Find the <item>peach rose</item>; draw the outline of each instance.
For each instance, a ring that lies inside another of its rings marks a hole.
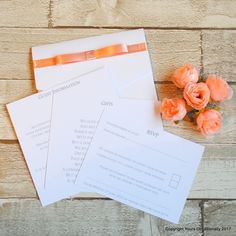
[[[172,80],[175,85],[179,88],[183,88],[185,87],[187,83],[192,82],[197,82],[199,76],[197,68],[196,68],[189,64],[187,64],[175,70],[174,74],[172,76]]]
[[[210,92],[208,86],[204,83],[195,83],[191,82],[187,84],[184,89],[183,95],[188,105],[189,105],[195,109],[198,110],[200,110],[206,107],[207,103],[209,102],[210,96]]]
[[[186,104],[183,98],[174,98],[170,99],[164,98],[161,104],[160,110],[162,115],[162,117],[164,120],[173,121],[182,120],[186,114]]]
[[[214,134],[218,132],[220,130],[222,122],[222,117],[220,113],[218,111],[214,110],[205,110],[204,112],[200,113],[196,120],[198,127],[203,135]]]
[[[210,91],[210,95],[211,97],[214,101],[223,102],[223,101],[231,99],[233,95],[233,91],[226,81],[222,79],[222,78],[215,75],[211,75],[207,77],[206,83]]]

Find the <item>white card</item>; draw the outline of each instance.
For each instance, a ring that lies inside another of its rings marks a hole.
[[[87,153],[77,179],[76,183],[79,188],[83,186],[93,191],[111,198],[120,202],[139,209],[156,216],[174,223],[178,223],[182,211],[193,181],[195,174],[203,153],[204,147],[169,133],[165,132],[159,132],[158,128],[154,123],[150,122],[150,114],[145,112],[147,106],[153,106],[152,102],[144,101],[140,102],[128,100],[120,102],[115,109],[105,112],[101,118],[95,134]]]
[[[77,106],[77,102],[83,101],[85,105],[90,103],[86,100],[97,101],[101,96],[105,97],[105,94],[111,94],[112,92],[107,74],[105,68],[101,68],[86,74],[78,74],[76,79],[70,80],[55,87],[51,90],[39,93],[25,98],[7,105],[8,110],[18,138],[31,175],[42,205],[44,206],[69,196],[69,191],[57,192],[53,186],[49,189],[45,189],[45,170],[48,154],[49,135],[52,116],[52,108],[62,105],[70,106],[74,107],[74,111],[82,113],[84,107]],[[76,90],[76,95],[75,100],[69,100],[73,103],[67,103],[66,95],[60,105],[55,102],[58,97],[62,97],[65,94],[73,94]],[[66,127],[67,123],[63,123],[61,129]],[[63,118],[64,113],[57,114]],[[56,179],[54,183],[58,183]]]
[[[49,189],[53,187],[58,189],[54,191],[63,192],[78,193],[78,189],[75,184],[75,180],[78,175],[85,156],[94,134],[99,120],[103,113],[112,109],[116,109],[116,104],[120,101],[137,101],[138,106],[131,109],[138,111],[141,106],[143,114],[146,118],[146,122],[148,122],[159,131],[163,130],[160,114],[155,112],[154,105],[154,100],[150,103],[144,103],[145,100],[140,99],[120,98],[115,89],[112,76],[109,76],[108,84],[113,88],[109,90],[105,89],[101,97],[96,96],[98,99],[82,100],[80,99],[81,95],[77,91],[61,94],[60,96],[54,97],[54,102],[55,104],[52,111],[52,116],[50,136],[48,160],[46,175],[46,188]],[[92,94],[96,92],[97,88],[92,86],[89,92]],[[127,119],[129,119],[129,113],[124,112],[121,115]],[[85,187],[83,192],[89,192]],[[79,110],[76,110],[76,106],[78,106]],[[71,106],[67,104],[73,104]]]
[[[109,70],[109,73],[113,79],[115,86],[120,97],[136,98],[141,99],[156,99],[156,94],[154,84],[150,59],[148,51],[143,51],[124,55],[114,56],[74,63],[38,68],[34,68],[35,79],[36,81],[36,86],[38,90],[45,90],[59,83],[85,72],[90,71],[102,66],[108,66]],[[52,44],[37,46],[32,48],[32,54],[33,60],[37,60],[49,58],[70,53],[75,53],[98,49],[116,44],[132,45],[138,43],[146,43],[145,35],[143,29],[134,30],[86,38]]]

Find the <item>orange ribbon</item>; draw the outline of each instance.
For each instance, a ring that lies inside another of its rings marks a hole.
[[[138,52],[146,51],[148,49],[147,48],[145,43],[139,43],[137,44],[128,45],[124,44],[118,44],[94,50],[86,51],[77,53],[65,54],[58,55],[54,57],[36,60],[33,61],[34,68],[40,68],[66,64],[80,62],[97,59],[127,54]]]

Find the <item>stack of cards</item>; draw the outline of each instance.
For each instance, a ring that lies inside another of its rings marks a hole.
[[[43,206],[82,192],[95,192],[177,224],[183,208],[204,150],[201,146],[164,131],[160,115],[155,109],[155,104],[157,100],[149,55],[143,30],[129,31],[41,46],[32,48],[33,62],[37,89],[41,92],[7,105],[8,110],[39,197]]]

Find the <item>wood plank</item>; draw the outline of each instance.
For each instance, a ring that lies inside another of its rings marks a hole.
[[[0,78],[7,79],[33,79],[33,74],[31,61],[30,48],[37,45],[52,43],[80,38],[121,31],[122,30],[106,29],[0,29]],[[201,55],[200,44],[200,31],[188,31],[182,30],[178,31],[174,30],[146,30],[148,45],[152,61],[155,80],[162,81],[168,80],[171,73],[179,66],[185,63],[191,63],[197,66],[200,66],[200,59]]]
[[[0,105],[0,137],[1,137],[6,140],[15,140],[17,139],[11,122],[5,105]]]
[[[205,235],[212,236],[220,236],[224,235],[231,236],[235,236],[236,234],[236,201],[208,201],[204,203],[204,229]]]
[[[43,235],[93,235],[102,236],[106,235],[119,236],[143,235],[147,236],[174,235],[167,229],[176,228],[176,225],[164,221],[150,215],[111,200],[65,200],[44,208],[40,206],[38,201],[27,199],[23,200],[13,199],[2,199],[0,202],[1,209],[0,220],[0,234],[5,236],[10,235],[20,236]],[[200,227],[201,221],[201,215],[198,201],[188,201],[185,206],[180,223],[177,227],[188,227],[189,225],[193,227]],[[190,235],[196,236],[201,235],[199,231]],[[181,236],[189,235],[188,232],[182,232]]]
[[[201,59],[200,36],[200,31],[190,31],[174,30],[170,31],[164,30],[145,30],[147,36],[147,40],[150,54],[152,63],[154,78],[155,81],[170,81],[170,78],[176,68],[180,67],[184,64],[189,63],[194,65],[200,69]]]
[[[196,200],[190,200],[186,201],[185,206],[178,225],[174,224],[171,224],[152,216],[151,219],[152,236],[157,236],[155,235],[162,236],[190,236],[188,235],[195,236],[202,235],[201,232],[201,222],[202,218],[200,214],[201,214],[201,210],[200,208],[201,202]],[[192,230],[195,229],[197,230]]]
[[[205,29],[202,33],[202,39],[203,61],[203,65],[205,73],[210,74],[217,74],[223,76],[226,80],[231,81],[235,81],[236,75],[236,31],[229,30],[225,31],[205,31]]]
[[[177,125],[173,123],[169,122],[164,122],[165,130],[185,138],[196,142],[205,143],[236,143],[236,118],[234,112],[236,108],[236,98],[234,95],[233,99],[224,103],[224,116],[225,120],[221,133],[214,136],[203,137],[199,132],[193,124],[189,122],[181,122]],[[16,140],[16,137],[12,129],[8,114],[6,112],[4,104],[11,102],[31,94],[33,92],[35,92],[34,86],[34,82],[29,80],[0,80],[0,103],[0,107],[2,111],[2,120],[0,123],[0,139],[5,140]],[[181,90],[177,89],[172,83],[168,84],[157,84],[157,92],[161,100],[166,97],[180,96]],[[232,85],[232,89],[236,90],[236,85]]]
[[[20,99],[30,95],[36,92],[34,80],[0,80],[0,104],[6,104]]]
[[[111,27],[115,26],[124,27],[164,27],[199,28],[203,27],[226,28],[235,27],[236,23],[236,11],[235,13],[236,3],[234,0],[220,0],[216,1],[212,0],[200,0],[196,1],[186,0],[180,0],[164,1],[158,0],[154,1],[150,0],[143,1],[133,0],[104,0],[98,1],[92,0],[88,1],[64,0],[53,0],[52,17],[53,26],[89,26],[98,27],[107,26]]]
[[[19,197],[25,197],[26,195],[31,196],[36,196],[36,193],[34,188],[27,168],[19,146],[16,144],[0,144],[0,159],[2,163],[1,167],[0,168],[0,195],[6,197],[8,196],[10,192],[14,192],[14,196]]]
[[[1,0],[0,3],[1,14],[0,15],[0,27],[47,27],[48,25],[49,4],[50,0],[39,0],[41,1],[29,0],[26,1],[22,0],[10,0],[12,1],[5,0]]]
[[[229,145],[213,144],[203,145],[206,147],[203,158],[199,166],[196,177],[195,177],[189,197],[190,198],[208,199],[209,198],[234,199],[236,195],[236,187],[235,183],[236,175],[236,145],[234,144]]]
[[[235,198],[236,192],[235,180],[236,178],[236,145],[206,145],[206,150],[193,184],[189,197],[194,199],[199,198],[214,198],[231,199]],[[31,198],[36,198],[36,193],[31,178],[26,166],[22,153],[18,144],[4,142],[0,144],[0,198],[20,198],[24,197]],[[94,198],[103,198],[102,196],[94,193],[85,193],[73,196],[77,198],[85,198],[89,197]]]
[[[79,38],[120,31],[121,30],[107,29],[34,29],[0,29],[0,78],[11,79],[33,79],[33,75],[31,61],[30,48],[35,45],[44,44]],[[168,30],[146,30],[147,39],[150,53],[152,60],[154,75],[156,81],[169,81],[171,73],[179,66],[185,63],[191,63],[200,68],[201,47],[200,49],[200,31]],[[224,77],[228,81],[236,82],[236,68],[235,64],[236,58],[236,48],[235,44],[236,36],[236,32],[232,30],[219,30],[215,31],[203,30],[201,41],[202,46],[204,71],[207,73],[215,73]]]

